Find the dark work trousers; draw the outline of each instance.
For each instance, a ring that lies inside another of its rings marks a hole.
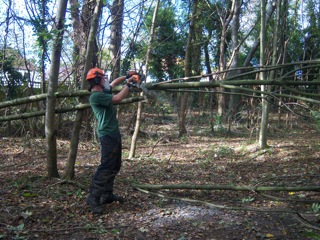
[[[114,181],[116,176],[120,170],[121,166],[121,162],[122,146],[121,137],[120,133],[111,135],[107,135],[100,138],[101,156],[101,162],[97,169],[93,179],[92,184],[90,190],[91,195],[96,198],[100,198],[104,194],[112,194],[113,192]]]

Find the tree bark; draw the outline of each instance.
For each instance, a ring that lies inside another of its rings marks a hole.
[[[187,189],[192,190],[222,190],[243,191],[286,191],[290,192],[307,191],[320,191],[320,186],[293,186],[289,187],[285,186],[264,186],[258,187],[244,186],[222,185],[197,185],[183,184],[161,185],[139,184],[134,184],[133,187],[138,188],[153,190],[172,189],[176,189],[183,190]]]
[[[189,28],[188,38],[187,42],[186,51],[185,57],[184,72],[185,77],[190,77],[192,72],[191,66],[192,66],[191,52],[194,35],[195,22],[197,11],[198,4],[198,0],[194,0],[193,3],[193,7]],[[184,92],[181,97],[180,104],[178,124],[179,132],[179,137],[184,136],[187,132],[187,130],[185,124],[188,102],[188,93]]]
[[[226,69],[226,52],[227,34],[230,23],[234,15],[235,5],[236,0],[232,0],[232,2],[230,10],[228,15],[224,16],[222,15],[220,18],[222,28],[221,29],[220,45],[219,47],[220,51],[219,62],[219,71],[222,72]],[[218,94],[218,113],[222,121],[223,119],[224,121],[224,113],[226,108],[226,104],[225,95],[223,94]],[[222,76],[219,80],[224,80],[225,78],[225,74],[222,74]],[[218,91],[224,92],[224,88],[219,88]]]
[[[132,137],[130,150],[129,153],[129,159],[133,158],[135,156],[136,144],[141,123],[142,108],[143,108],[142,102],[139,102],[138,105],[137,116],[136,120],[135,129]],[[146,70],[146,77],[148,73],[148,67],[153,40],[154,36],[155,24],[158,12],[158,11],[160,0],[157,0],[156,5],[154,11],[151,28],[150,37],[147,51],[146,58],[146,64],[145,62]],[[144,94],[142,91],[140,95],[142,97]]]
[[[264,70],[265,60],[265,55],[266,33],[266,0],[261,0],[261,20],[260,41],[260,63],[261,69],[260,78],[262,81],[266,79],[265,75],[266,75]],[[259,145],[261,149],[264,149],[268,147],[267,142],[267,135],[268,117],[269,105],[267,100],[265,99],[269,96],[262,94],[262,113],[260,126],[259,141]],[[261,91],[263,92],[267,92],[267,88],[265,85],[261,85]]]
[[[57,30],[57,34],[55,37],[52,53],[52,62],[50,70],[48,91],[47,100],[47,104],[45,120],[45,132],[47,144],[47,170],[49,178],[55,177],[59,177],[57,165],[56,135],[55,118],[56,96],[53,94],[56,92],[58,85],[58,81],[60,65],[60,60],[62,47],[64,22],[66,12],[67,4],[67,0],[60,0],[57,12],[56,22],[55,29]]]
[[[232,61],[230,65],[230,74],[229,72],[228,77],[237,75],[240,71],[235,68],[238,68],[238,62],[239,56],[238,58],[239,49],[238,44],[239,46],[239,38],[240,18],[240,13],[241,9],[240,0],[235,0],[235,8],[233,22],[231,28],[231,36],[232,40],[231,51],[232,52],[234,56],[231,61]],[[240,95],[236,94],[231,94],[233,95],[230,95],[230,99],[228,108],[228,112],[229,118],[233,119],[233,118],[238,111],[240,103],[241,102]],[[238,93],[238,89],[231,89],[231,93]],[[235,69],[235,70],[232,71],[232,69]]]
[[[122,0],[114,0],[112,5],[111,12],[111,27],[110,46],[110,50],[112,62],[111,61],[112,68],[111,79],[114,79],[120,76],[120,63],[122,35],[123,15],[124,1]]]
[[[102,4],[102,0],[97,0],[96,6],[95,6],[91,22],[90,29],[87,46],[86,53],[86,58],[84,70],[82,76],[81,89],[85,89],[87,85],[86,80],[86,75],[89,69],[95,66],[94,64],[95,60],[96,52],[95,50],[96,42],[95,38],[97,34],[98,24],[99,19],[101,15]],[[83,109],[77,112],[75,121],[73,127],[71,139],[70,144],[70,148],[68,156],[68,159],[63,178],[67,179],[74,179],[74,167],[77,155],[78,146],[79,142],[81,125],[82,123],[82,119],[84,114]],[[80,96],[80,103],[85,103],[86,99]]]
[[[259,46],[260,42],[260,38],[259,36],[253,44],[243,64],[243,67],[245,67],[249,66],[250,62],[252,59]],[[266,19],[266,23],[268,24],[272,18],[273,13],[275,9],[276,8],[274,4],[269,4],[271,5],[268,11],[268,14]]]

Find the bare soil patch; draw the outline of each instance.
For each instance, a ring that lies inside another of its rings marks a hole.
[[[130,143],[130,134],[124,134],[123,166],[115,184],[115,192],[126,197],[125,204],[112,203],[106,206],[105,214],[98,216],[91,214],[85,200],[93,174],[99,161],[99,145],[94,142],[81,142],[76,163],[76,178],[72,181],[46,178],[46,147],[44,139],[18,138],[0,138],[0,239],[148,239],[316,239],[320,238],[320,222],[319,213],[311,213],[320,202],[320,192],[288,192],[222,191],[178,190],[163,190],[146,193],[133,188],[133,184],[182,184],[250,186],[320,186],[320,151],[319,132],[300,123],[290,128],[284,125],[272,124],[269,134],[269,148],[261,151],[257,147],[255,133],[245,129],[234,129],[229,133],[222,131],[211,133],[207,126],[189,127],[189,136],[178,139],[175,124],[163,118],[143,128],[144,134],[139,141],[136,158],[131,160],[126,159]],[[66,161],[70,142],[64,140],[58,140],[59,168],[62,174]]]

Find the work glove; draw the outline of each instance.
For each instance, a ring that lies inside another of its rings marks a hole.
[[[141,91],[140,84],[141,75],[137,74],[132,75],[130,78],[127,79],[127,85],[130,89],[131,92],[139,92]]]
[[[132,75],[139,74],[134,70],[130,70],[127,72],[126,79],[128,79],[132,77]]]

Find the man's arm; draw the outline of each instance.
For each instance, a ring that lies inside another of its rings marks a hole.
[[[126,84],[123,89],[118,93],[117,94],[112,96],[112,103],[119,103],[129,95],[130,89]]]
[[[112,85],[112,89],[113,88],[118,85],[125,81],[126,80],[126,76],[123,76],[119,77],[113,80],[110,84],[111,87]]]
[[[127,78],[129,82],[130,81],[132,77],[132,75],[137,74],[137,72],[133,70],[130,70],[128,71],[126,76],[122,76],[117,78],[113,80],[110,84],[112,88],[122,83],[123,83]]]

